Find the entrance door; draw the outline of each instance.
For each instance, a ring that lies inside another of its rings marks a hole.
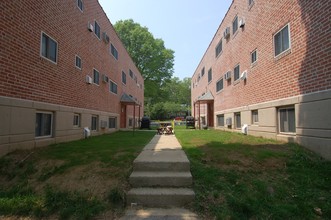
[[[207,104],[208,114],[207,112],[208,118],[208,126],[210,127],[214,127],[214,113],[213,106],[214,108],[214,103],[209,103]]]
[[[126,115],[127,117],[126,111],[127,113],[126,105],[122,104],[121,107],[121,115],[120,124],[120,128],[126,128],[126,122],[127,120]]]

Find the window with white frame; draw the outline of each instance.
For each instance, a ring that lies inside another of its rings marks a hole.
[[[258,111],[259,110],[253,110],[251,111],[252,117],[252,124],[257,124],[259,122]]]
[[[116,48],[115,48],[113,44],[111,44],[110,49],[110,51],[113,56],[117,61],[118,59],[118,52]]]
[[[53,120],[53,113],[51,112],[37,112],[36,114],[35,133],[35,137],[50,137],[52,136],[53,124],[52,126]]]
[[[222,115],[217,115],[217,126],[220,127],[224,127],[224,114],[220,114]]]
[[[288,23],[285,27],[284,27],[278,32],[274,35],[274,47],[275,57],[290,49],[291,46],[290,41],[290,28]]]
[[[77,0],[77,6],[82,12],[83,10],[83,0]]]
[[[234,35],[237,31],[238,29],[238,16],[236,16],[233,21],[232,24],[232,29]]]
[[[212,81],[212,69],[211,67],[208,71],[208,83]]]
[[[98,127],[98,116],[94,115],[92,115],[91,120],[91,130],[93,131],[97,131]]]
[[[234,71],[234,81],[238,80],[240,77],[240,65],[239,64],[235,66]]]
[[[248,0],[248,6],[252,6],[254,2],[254,0]]]
[[[217,58],[222,51],[222,38],[219,43],[217,45],[215,49],[215,55]]]
[[[96,36],[100,39],[100,27],[98,23],[96,22],[98,21],[95,21],[94,32]]]
[[[222,78],[216,82],[216,92],[218,92],[222,90],[223,90],[223,78]]]
[[[117,94],[117,84],[114,82],[110,80],[109,79],[110,84],[110,88],[109,86],[110,92],[111,92],[115,94]]]
[[[129,125],[127,126],[132,127],[133,125],[133,118],[129,118]]]
[[[82,68],[82,63],[81,59],[77,54],[75,57],[75,66],[79,69],[81,70]]]
[[[126,74],[123,70],[122,72],[122,83],[125,84],[126,84]]]
[[[113,129],[111,128],[116,129],[117,125],[116,126],[117,122],[116,124],[117,118],[115,117],[109,117],[109,121],[108,125],[109,123],[109,128],[111,129]]]
[[[235,128],[239,129],[240,127],[241,129],[241,114],[242,113],[238,112],[234,114],[235,122]]]
[[[55,63],[57,63],[57,43],[56,41],[46,34],[42,32],[41,37],[41,56]]]
[[[256,63],[257,59],[257,49],[255,49],[251,54],[251,64],[252,64]]]
[[[279,131],[282,133],[295,133],[296,131],[296,125],[295,114],[295,110],[294,106],[290,106],[292,107],[279,108],[278,110],[279,126]]]
[[[93,69],[93,83],[99,85],[99,80],[100,76],[98,75],[100,75],[99,72],[95,69]]]
[[[76,113],[75,112],[73,119],[73,126],[76,127],[80,127],[80,118],[81,118],[80,114]]]

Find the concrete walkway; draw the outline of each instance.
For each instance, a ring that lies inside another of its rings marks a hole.
[[[192,184],[192,176],[190,172],[190,163],[180,144],[174,135],[156,135],[144,148],[143,150],[134,161],[133,167],[133,171],[130,177],[130,183],[132,188],[127,195],[127,204],[128,208],[124,217],[120,218],[123,220],[132,219],[148,219],[153,220],[157,219],[186,220],[194,220],[198,219],[197,215],[188,210],[181,208],[194,200],[195,194],[191,188]]]

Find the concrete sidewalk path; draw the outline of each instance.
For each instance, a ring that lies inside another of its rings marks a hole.
[[[191,188],[192,184],[192,176],[190,170],[190,163],[175,135],[156,135],[144,148],[143,150],[134,161],[133,166],[133,171],[130,177],[130,183],[132,188],[127,195],[127,204],[128,208],[124,217],[120,218],[123,220],[130,219],[171,219],[176,220],[184,219],[193,220],[198,219],[197,215],[188,210],[181,208],[190,203],[193,202],[195,194]]]

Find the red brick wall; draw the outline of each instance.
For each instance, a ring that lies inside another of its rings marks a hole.
[[[257,0],[251,8],[248,7],[248,1],[234,0],[195,72],[192,78],[192,82],[197,81],[198,75],[205,66],[205,74],[198,84],[192,91],[192,103],[204,92],[210,90],[215,97],[215,111],[219,111],[298,95],[302,94],[331,89],[331,43],[330,39],[331,33],[330,19],[331,1],[324,0],[316,2],[300,0],[295,1],[291,0],[267,0],[263,1]],[[291,50],[278,58],[274,58],[273,35],[288,23],[290,27],[291,43]],[[227,26],[231,27],[231,34],[228,40],[223,39],[223,51],[219,57],[215,59],[215,49]],[[216,93],[216,83],[229,69],[232,73],[231,83],[224,81],[224,88],[222,92]],[[233,71],[236,64],[240,64],[240,73],[247,69],[248,76],[246,81],[234,82]],[[232,21],[237,14],[239,18],[244,17],[246,22],[244,28],[240,28],[236,34],[232,35]],[[258,59],[256,65],[250,66],[250,53],[257,48],[258,52]],[[207,82],[209,68],[213,69],[213,79],[211,83]]]
[[[63,105],[112,112],[120,112],[120,105],[119,101],[123,92],[133,95],[139,102],[143,103],[143,89],[137,87],[136,82],[129,75],[129,68],[136,74],[138,83],[144,85],[143,79],[115,32],[109,20],[97,0],[84,1],[84,9],[82,13],[77,6],[77,0],[38,1],[34,0],[19,1],[1,0],[0,5],[0,15],[1,19],[0,26],[0,96],[5,96]],[[40,44],[42,31],[58,42],[58,60],[56,65],[40,56]],[[110,43],[106,44],[103,40],[99,40],[93,32],[89,32],[87,28],[88,21],[94,23],[95,19],[98,23],[102,33],[106,31],[119,54],[119,59],[115,60],[110,53]],[[93,76],[93,68],[97,69],[101,75],[105,74],[118,85],[118,95],[109,92],[109,83],[102,82],[101,77],[99,85],[85,83],[86,75]],[[82,71],[75,67],[75,54],[80,56],[82,60]],[[121,76],[122,69],[127,73],[127,86],[122,85]]]

